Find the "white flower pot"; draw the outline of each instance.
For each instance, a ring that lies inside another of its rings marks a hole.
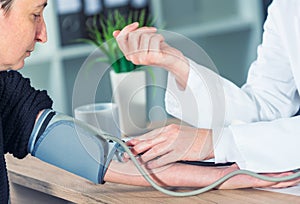
[[[120,128],[122,135],[129,136],[133,136],[141,134],[146,131],[147,123],[147,119],[146,88],[146,73],[144,70],[136,71],[125,73],[116,73],[112,70],[110,73],[111,83],[114,102],[118,105],[119,115]]]

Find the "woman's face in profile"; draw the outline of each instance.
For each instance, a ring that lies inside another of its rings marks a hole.
[[[7,13],[2,9],[0,9],[0,69],[1,71],[10,69],[15,70],[19,69],[23,67],[25,58],[30,56],[31,53],[34,49],[36,42],[41,42],[43,43],[47,41],[47,37],[46,26],[44,20],[43,13],[44,9],[47,4],[47,0],[14,0],[10,9]]]

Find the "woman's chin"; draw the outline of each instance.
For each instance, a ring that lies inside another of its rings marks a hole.
[[[10,66],[10,70],[16,70],[14,71],[19,70],[23,68],[25,64],[24,60],[20,61],[20,62],[16,64],[11,67]]]

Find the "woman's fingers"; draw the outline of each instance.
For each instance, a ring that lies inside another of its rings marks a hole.
[[[271,185],[267,187],[271,188],[284,188],[294,186],[299,184],[300,182],[300,178],[296,179],[295,179],[287,181],[274,183]],[[283,173],[267,174],[265,175],[267,176],[276,177],[278,178],[292,175],[295,173],[293,172],[285,172]]]
[[[263,180],[247,175],[236,175],[225,182],[217,188],[224,189],[247,188],[249,187],[262,188],[284,188],[294,186],[300,183],[300,178],[289,181],[281,182],[271,182]],[[285,172],[281,173],[273,173],[261,174],[269,177],[273,177],[280,178],[286,176],[292,175],[294,173],[292,172]],[[223,169],[223,171],[220,177],[221,177],[229,173],[239,169],[237,165],[235,163],[234,165],[228,168]]]
[[[285,182],[281,182],[277,183],[274,185],[269,186],[268,188],[278,189],[279,188],[285,188],[295,186],[299,184],[300,183],[299,179],[298,181],[292,180],[293,181]]]

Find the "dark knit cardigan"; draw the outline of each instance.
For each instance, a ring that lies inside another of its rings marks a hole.
[[[38,91],[31,87],[29,79],[24,78],[21,74],[15,71],[2,71],[0,74],[0,204],[4,203],[4,204],[8,203],[9,189],[6,165],[4,156],[6,153],[10,153],[14,156],[20,159],[24,158],[28,153],[27,149],[28,141],[36,119],[37,114],[44,109],[52,108],[52,101],[45,91]]]

